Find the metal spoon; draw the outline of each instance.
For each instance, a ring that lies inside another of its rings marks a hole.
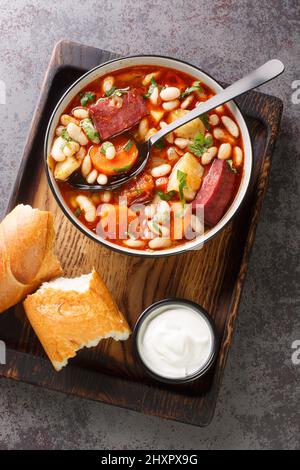
[[[79,175],[69,178],[68,183],[77,189],[93,191],[114,189],[123,185],[135,177],[143,171],[148,161],[151,149],[159,140],[169,133],[207,112],[235,98],[240,95],[269,81],[281,74],[284,70],[284,65],[279,59],[274,59],[269,61],[246,76],[226,88],[208,100],[196,107],[184,116],[174,121],[153,135],[144,143],[137,145],[139,153],[138,161],[131,170],[130,172],[117,175],[111,177],[106,185],[95,185],[81,184]]]

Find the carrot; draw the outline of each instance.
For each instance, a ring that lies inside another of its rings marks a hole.
[[[108,160],[105,155],[101,151],[101,145],[93,145],[90,150],[89,154],[92,160],[94,166],[99,172],[108,176],[114,175],[125,172],[131,169],[136,160],[138,156],[138,151],[134,141],[123,135],[121,135],[111,139],[111,143],[115,146],[116,152],[116,156],[112,160]]]

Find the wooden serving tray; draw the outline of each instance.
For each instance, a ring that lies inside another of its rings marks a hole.
[[[104,341],[96,348],[82,350],[62,372],[55,372],[32,329],[25,318],[22,306],[18,305],[0,316],[0,338],[7,344],[7,364],[0,366],[0,375],[22,381],[146,413],[201,426],[207,425],[212,419],[219,389],[233,332],[233,327],[237,312],[259,215],[268,180],[272,153],[279,128],[282,111],[282,102],[278,98],[255,92],[247,93],[237,101],[246,119],[252,139],[254,155],[254,168],[250,188],[243,207],[223,232],[205,245],[203,249],[179,255],[157,259],[146,259],[119,254],[97,244],[77,230],[68,220],[57,205],[48,187],[43,167],[43,145],[47,123],[58,100],[71,83],[89,69],[117,56],[113,53],[63,40],[55,47],[42,88],[41,94],[30,129],[21,164],[9,204],[8,212],[18,203],[28,203],[38,208],[53,211],[57,231],[56,250],[67,276],[74,276],[90,271],[93,266],[100,272],[132,327],[140,313],[153,302],[171,296],[184,297],[200,303],[214,319],[221,341],[219,354],[213,371],[194,383],[180,386],[164,385],[146,377],[134,362],[131,341],[124,342]]]

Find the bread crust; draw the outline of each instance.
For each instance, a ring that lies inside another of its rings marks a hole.
[[[27,294],[35,290],[42,282],[50,280],[61,275],[62,271],[60,263],[53,252],[53,248],[55,235],[52,214],[49,212],[31,208],[31,206],[22,204],[15,207],[3,220],[0,225],[0,313],[1,313],[25,298]]]
[[[78,350],[85,346],[96,346],[101,339],[110,337],[123,340],[127,339],[131,332],[130,328],[125,318],[119,310],[106,286],[96,271],[93,270],[88,290],[84,292],[77,292],[73,290],[66,291],[56,288],[42,287],[35,293],[27,297],[23,304],[28,318],[33,328],[44,348],[55,369],[59,370],[66,365],[69,359],[75,356]]]

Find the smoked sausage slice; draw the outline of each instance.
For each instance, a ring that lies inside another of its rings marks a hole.
[[[101,140],[105,140],[126,130],[132,127],[140,121],[144,116],[148,114],[148,110],[141,90],[137,88],[133,88],[119,97],[111,97],[98,102],[90,107],[90,114],[93,120],[95,126],[100,135]]]
[[[212,164],[207,175],[205,177],[203,183],[192,204],[193,209],[196,209],[197,204],[200,204],[204,206],[204,220],[206,225],[211,226],[215,226],[224,214],[234,194],[236,182],[236,174],[231,169],[226,160],[215,159]]]

